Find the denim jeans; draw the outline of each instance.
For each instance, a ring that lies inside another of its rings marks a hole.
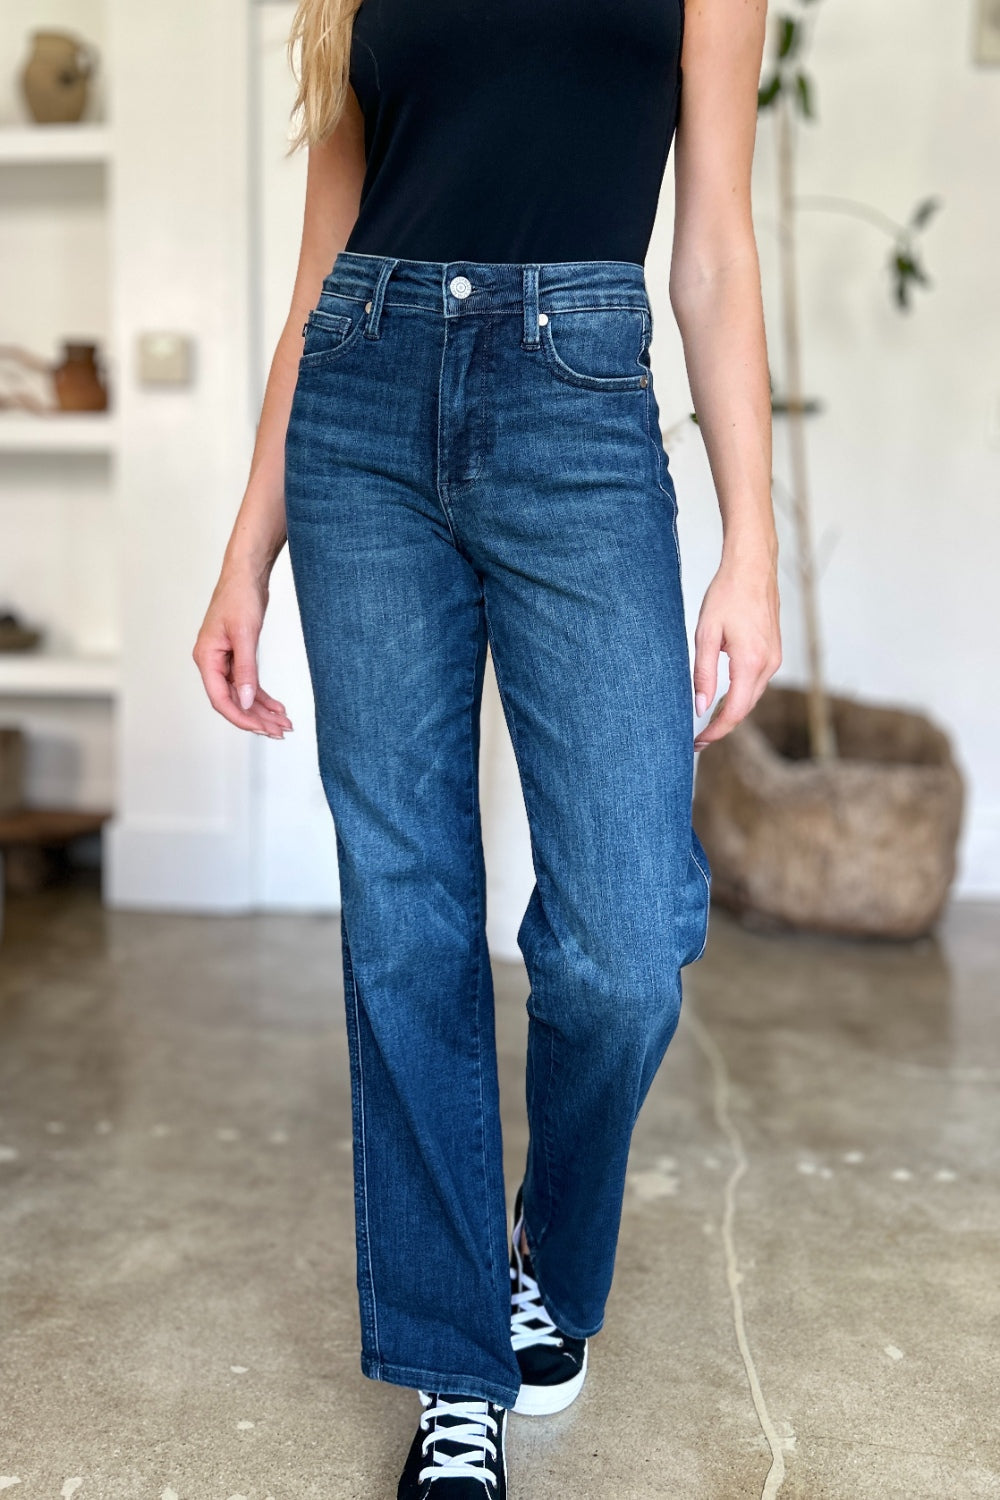
[[[520,1377],[510,1340],[507,1226],[478,787],[479,711],[488,645],[514,747],[529,821],[535,881],[517,936],[530,982],[526,1094],[531,1137],[523,1189],[526,1230],[545,1306],[566,1333],[587,1337],[601,1328],[614,1265],[630,1139],[637,1114],[679,1019],[681,968],[702,955],[707,931],[710,874],[691,824],[694,716],[676,534],[676,496],[660,434],[648,353],[653,327],[642,266],[628,262],[444,264],[341,252],[309,317],[285,446],[288,540],[316,707],[320,774],[335,826],[342,895],[341,935],[352,1077],[357,1248],[363,1371],[373,1378],[514,1404]]]

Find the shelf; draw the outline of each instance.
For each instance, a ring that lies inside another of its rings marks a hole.
[[[47,415],[0,412],[0,453],[111,453],[115,449],[117,433],[114,418],[108,413],[54,413]]]
[[[111,698],[117,695],[119,684],[119,660],[112,656],[62,656],[40,652],[0,652],[0,696]]]
[[[33,164],[102,163],[110,161],[112,153],[112,139],[109,126],[99,124],[46,125],[0,126],[0,164],[27,165]]]

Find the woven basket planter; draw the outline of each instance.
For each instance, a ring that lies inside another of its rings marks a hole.
[[[699,755],[693,819],[711,863],[713,898],[725,907],[781,925],[843,935],[907,939],[926,933],[940,915],[953,879],[963,803],[963,782],[946,735],[921,714],[839,698],[830,700],[840,758],[823,764],[808,760],[805,694],[795,689],[770,687],[742,725]]]

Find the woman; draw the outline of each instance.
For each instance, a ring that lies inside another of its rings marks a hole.
[[[288,322],[274,355],[247,489],[194,653],[213,706],[238,728],[280,739],[291,726],[283,706],[259,687],[255,661],[271,568],[287,536],[316,705],[320,771],[335,825],[343,902],[341,928],[353,1092],[357,1248],[364,1373],[418,1389],[423,1409],[397,1492],[403,1500],[502,1500],[506,1414],[561,1411],[579,1392],[610,1288],[632,1125],[679,1019],[681,968],[702,954],[708,923],[708,868],[690,820],[693,751],[726,734],[751,708],[780,662],[775,539],[770,493],[770,394],[749,186],[765,0],[688,0],[573,0],[301,0],[294,24],[309,172],[302,251]],[[479,708],[489,642],[529,816],[536,882],[518,934],[531,985],[527,1099],[531,1141],[508,1254],[477,780]],[[643,265],[674,130],[678,203],[669,289],[723,517],[723,557],[699,613],[693,679],[699,718],[715,696],[720,650],[729,656],[730,686],[720,710],[692,743],[691,681],[675,533],[676,495],[660,436],[649,354],[652,326]]]

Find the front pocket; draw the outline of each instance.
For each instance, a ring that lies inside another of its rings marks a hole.
[[[339,356],[360,330],[363,320],[361,316],[344,313],[332,313],[320,308],[314,308],[309,314],[303,329],[304,342],[300,365],[310,366],[325,363]]]
[[[580,388],[608,392],[627,392],[645,389],[649,382],[648,351],[651,321],[642,307],[617,307],[557,311],[542,314],[539,323],[540,348],[548,368],[560,381]]]

